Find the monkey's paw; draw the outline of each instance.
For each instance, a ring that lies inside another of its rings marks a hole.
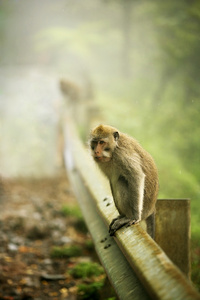
[[[128,227],[132,225],[134,225],[140,222],[140,220],[129,220],[129,221],[126,225],[126,227]]]
[[[118,217],[114,219],[113,219],[109,226],[109,232],[110,236],[113,236],[117,230],[118,230],[124,226],[126,225],[127,227],[133,224],[136,224],[132,222],[134,222],[134,221],[129,219],[125,217],[120,216]]]

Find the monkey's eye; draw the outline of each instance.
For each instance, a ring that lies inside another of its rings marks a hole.
[[[103,145],[105,142],[103,141],[99,141],[99,144]]]
[[[110,148],[105,148],[104,151],[108,151],[106,152],[110,151]]]

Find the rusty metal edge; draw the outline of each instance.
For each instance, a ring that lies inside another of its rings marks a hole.
[[[136,300],[149,300],[150,298],[131,267],[120,250],[118,246],[114,240],[108,234],[106,226],[97,212],[96,207],[87,189],[84,184],[83,180],[79,174],[78,170],[70,171],[68,169],[68,175],[73,187],[74,192],[77,198],[86,223],[93,240],[97,254],[117,295],[118,295],[119,299]]]

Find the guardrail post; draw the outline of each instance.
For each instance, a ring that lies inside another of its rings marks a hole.
[[[190,279],[190,199],[161,199],[157,201],[156,212],[156,225],[155,240],[173,262],[174,264],[178,266],[181,271]]]

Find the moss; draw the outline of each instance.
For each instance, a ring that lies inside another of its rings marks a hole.
[[[85,246],[86,250],[91,251],[95,251],[95,249],[94,244],[92,240],[86,240],[85,242]]]
[[[75,218],[81,219],[83,218],[80,210],[77,206],[66,206],[66,205],[62,207],[61,211],[63,215],[68,216],[77,217]]]
[[[104,274],[104,270],[102,266],[97,263],[92,263],[85,262],[77,264],[71,271],[70,269],[70,274],[75,278],[85,278],[94,276],[98,276],[102,274]]]
[[[99,292],[102,287],[103,287],[104,283],[103,281],[99,281],[101,282],[96,282],[88,284],[82,284],[78,285],[78,299],[91,299],[96,300],[100,299],[100,294]]]
[[[86,225],[84,220],[83,219],[79,219],[75,221],[74,224],[75,229],[81,233],[82,233],[86,234],[88,231],[88,229]]]
[[[53,247],[51,251],[51,257],[54,258],[65,258],[76,257],[81,255],[83,250],[82,249],[81,247],[76,245],[71,245],[73,246],[65,247]]]
[[[84,219],[80,210],[77,206],[63,206],[61,210],[61,212],[64,216],[69,217],[73,217],[77,219],[73,222],[74,224],[75,229],[82,233],[87,233],[88,231],[87,227],[85,223]]]

